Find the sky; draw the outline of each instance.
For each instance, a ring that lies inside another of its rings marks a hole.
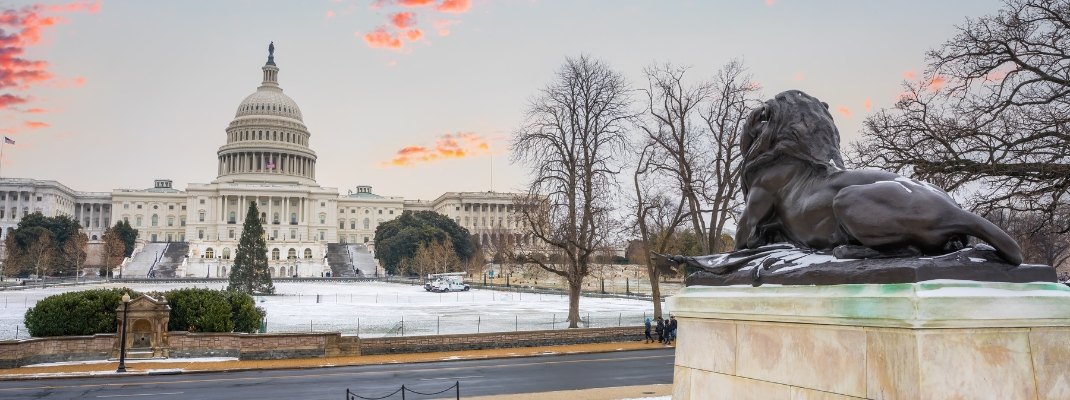
[[[865,115],[893,105],[905,80],[919,79],[925,67],[924,53],[951,38],[964,19],[994,13],[1002,3],[992,0],[895,1],[739,0],[734,1],[570,0],[338,0],[278,1],[226,0],[169,2],[129,1],[0,2],[0,133],[17,143],[4,146],[0,176],[56,180],[80,192],[152,187],[153,179],[172,179],[176,188],[216,179],[216,149],[225,143],[225,130],[239,103],[259,86],[269,43],[274,41],[280,86],[300,107],[311,136],[309,145],[317,154],[317,183],[345,192],[357,185],[371,185],[375,194],[430,200],[447,191],[519,191],[527,182],[524,166],[509,164],[508,138],[521,122],[527,101],[548,83],[566,57],[587,54],[611,64],[637,88],[645,85],[641,69],[657,61],[689,66],[688,77],[706,80],[733,57],[743,59],[767,98],[785,90],[800,89],[830,104],[844,144],[856,140]]]

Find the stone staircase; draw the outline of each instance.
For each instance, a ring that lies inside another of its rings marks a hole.
[[[141,250],[133,255],[132,258],[122,270],[121,275],[125,278],[144,278],[148,277],[149,273],[157,262],[160,255],[164,253],[167,247],[167,243],[146,243]]]
[[[151,270],[150,275],[156,278],[176,278],[176,269],[181,266],[189,251],[189,244],[185,242],[172,242],[167,244],[166,247],[157,263]]]
[[[358,270],[360,275],[365,276],[374,276],[377,267],[377,263],[373,255],[369,250],[366,244],[353,244],[349,246],[353,256],[353,266]]]
[[[333,277],[357,277],[355,270],[354,272],[353,258],[351,254],[351,245],[342,243],[328,243],[327,256],[327,261],[330,266]]]

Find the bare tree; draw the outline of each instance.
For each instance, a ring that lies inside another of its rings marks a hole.
[[[1029,212],[999,211],[985,216],[986,218],[999,226],[1016,240],[1022,248],[1023,258],[1025,263],[1048,265],[1058,268],[1062,267],[1070,261],[1070,233],[1063,233],[1057,232],[1056,227],[1066,223],[1062,220],[1070,216],[1066,211],[1060,213],[1055,216],[1059,219],[1052,223],[1048,220],[1049,216],[1041,213]]]
[[[707,128],[710,145],[710,176],[703,187],[702,193],[712,212],[710,226],[705,238],[709,249],[716,253],[731,250],[732,246],[726,246],[724,230],[729,219],[735,220],[736,210],[742,206],[740,175],[743,155],[739,145],[742,130],[750,111],[759,104],[758,98],[760,87],[748,72],[742,60],[733,59],[719,70],[711,85],[711,93],[700,115]]]
[[[4,250],[5,254],[2,274],[4,275],[13,276],[19,274],[23,265],[25,256],[15,237],[13,228],[8,228],[6,233]]]
[[[1046,215],[1046,224],[1057,223],[1055,216],[1070,199],[1070,143],[1070,52],[1070,2],[1063,0],[1007,0],[996,14],[968,20],[957,28],[958,33],[939,48],[927,53],[928,67],[921,81],[904,83],[905,91],[893,109],[881,111],[865,119],[861,141],[853,144],[848,160],[852,165],[882,168],[930,181],[969,200],[967,207],[983,216],[997,211],[1034,212]],[[1056,232],[1070,232],[1070,221],[1063,220]]]
[[[412,257],[403,258],[400,262],[399,269],[404,272],[411,273],[421,276],[425,276],[429,274],[453,272],[460,268],[461,262],[449,240],[443,241],[433,241],[429,243],[420,245]]]
[[[63,272],[65,275],[67,269],[72,269],[76,280],[82,272],[82,268],[88,255],[87,250],[89,238],[84,232],[77,232],[69,238],[63,246],[62,250],[65,267]]]
[[[107,276],[111,273],[112,269],[119,265],[125,257],[125,244],[117,231],[109,228],[103,237],[104,245],[104,268],[102,276]]]
[[[645,134],[652,154],[644,161],[664,178],[672,181],[686,205],[686,215],[691,222],[693,231],[705,234],[708,227],[702,213],[701,191],[709,174],[709,164],[699,116],[702,102],[713,92],[709,82],[688,84],[683,81],[688,68],[667,64],[661,65],[654,64],[643,69],[647,78],[645,123],[639,126]],[[711,249],[708,242],[703,244],[703,251],[708,253]]]
[[[45,228],[40,228],[39,232],[35,232],[36,238],[26,248],[24,253],[29,265],[34,268],[35,275],[40,279],[43,274],[48,274],[54,251],[51,234]]]
[[[565,279],[569,289],[569,314],[570,328],[579,327],[579,297],[584,278],[590,273],[589,266],[595,251],[604,245],[609,234],[610,216],[614,206],[617,186],[614,179],[619,169],[613,163],[623,154],[627,139],[626,129],[633,117],[627,83],[621,74],[611,69],[606,63],[582,55],[577,58],[569,58],[556,72],[555,79],[530,101],[523,125],[515,131],[512,140],[512,162],[528,165],[532,179],[528,187],[526,200],[521,200],[519,216],[535,240],[560,253],[563,259],[561,263],[549,263],[540,257],[524,256],[523,261],[533,263]]]

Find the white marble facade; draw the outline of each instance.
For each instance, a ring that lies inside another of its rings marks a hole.
[[[98,240],[106,227],[124,219],[139,231],[139,239],[145,242],[185,242],[189,244],[188,262],[184,274],[191,277],[226,276],[225,269],[234,254],[250,203],[256,205],[266,233],[270,258],[279,275],[319,276],[326,269],[323,260],[328,243],[371,243],[377,226],[408,211],[428,210],[443,213],[471,230],[482,243],[490,236],[517,228],[511,204],[514,194],[489,192],[449,192],[432,201],[407,201],[402,198],[376,195],[369,186],[360,186],[341,194],[337,188],[320,186],[316,181],[316,154],[309,146],[311,134],[304,124],[300,108],[278,85],[278,69],[271,56],[262,69],[262,84],[241,102],[232,121],[226,129],[225,143],[217,150],[218,166],[216,179],[208,183],[191,183],[183,190],[173,188],[171,180],[159,179],[148,189],[116,189],[109,193],[76,192],[58,182],[8,178],[0,179],[0,228],[15,227],[23,215],[39,211],[48,216],[67,215],[80,221],[92,240]]]

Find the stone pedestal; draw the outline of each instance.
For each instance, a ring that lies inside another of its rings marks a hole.
[[[932,281],[923,283],[815,286],[689,287],[667,301],[669,307],[679,320],[673,399],[771,399],[1070,399],[1070,287],[1052,283],[986,283],[963,281]]]
[[[123,330],[126,330],[126,358],[168,358],[168,352],[167,336],[170,308],[165,298],[155,299],[143,294],[130,301],[128,308],[129,314],[125,319],[126,325],[124,327],[124,308],[122,304],[116,309],[119,335],[116,335],[116,345],[113,353],[115,358],[119,358],[119,346]]]

